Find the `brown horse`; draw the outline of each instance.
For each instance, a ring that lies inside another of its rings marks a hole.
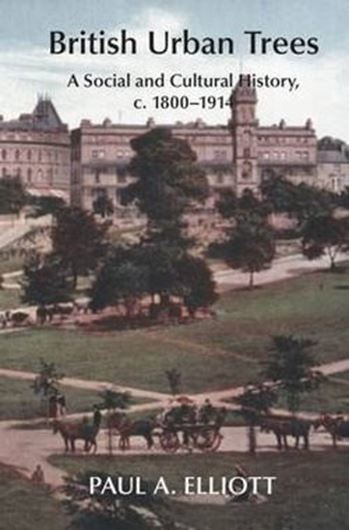
[[[322,414],[320,418],[314,421],[314,427],[316,431],[320,426],[323,426],[327,432],[331,435],[334,449],[338,448],[337,447],[337,440],[344,438],[349,438],[349,422],[339,417],[333,417],[328,414]]]
[[[133,421],[123,413],[116,412],[109,415],[107,419],[107,429],[114,430],[120,435],[119,447],[123,450],[130,449],[130,436],[140,436],[144,437],[147,443],[147,448],[151,449],[154,443],[152,433],[157,424],[152,420],[137,420]]]
[[[295,448],[298,449],[301,436],[304,441],[304,449],[309,449],[309,432],[311,427],[311,423],[305,420],[293,418],[288,419],[288,418],[283,419],[270,417],[262,418],[260,422],[260,428],[262,432],[274,432],[277,442],[277,447],[280,451],[283,447],[287,450],[289,447],[287,439],[287,436],[291,436],[295,438]]]
[[[80,439],[85,442],[84,449],[87,453],[93,445],[95,454],[97,450],[97,444],[96,440],[99,430],[99,425],[90,425],[82,423],[69,423],[57,420],[54,420],[52,426],[53,424],[53,432],[55,435],[58,431],[60,433],[64,441],[65,445],[65,451],[68,452],[70,447],[72,452],[75,452],[75,441]]]

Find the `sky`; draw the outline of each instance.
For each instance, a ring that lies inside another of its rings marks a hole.
[[[83,118],[99,123],[107,117],[114,121],[141,123],[151,116],[159,123],[171,123],[177,121],[190,121],[200,117],[209,123],[226,123],[229,118],[229,109],[202,110],[197,107],[183,110],[157,110],[153,108],[152,96],[164,94],[188,95],[191,99],[210,94],[229,96],[229,89],[151,89],[98,89],[66,86],[71,74],[75,73],[80,81],[86,72],[96,76],[118,75],[147,76],[177,72],[188,76],[194,72],[207,76],[224,76],[231,72],[236,75],[241,72],[283,77],[296,76],[301,86],[295,93],[279,89],[259,89],[258,117],[261,124],[270,125],[284,119],[291,125],[301,125],[310,117],[319,136],[330,135],[349,141],[349,34],[347,27],[349,16],[349,0],[223,0],[219,1],[197,0],[0,0],[0,113],[7,119],[32,110],[39,94],[49,94],[62,118],[72,127],[76,127]],[[180,35],[184,27],[196,37],[232,37],[237,45],[234,55],[213,56],[155,55],[141,51],[136,55],[95,56],[67,55],[52,56],[49,52],[49,32],[59,30],[76,37],[81,30],[98,32],[103,29],[109,36],[117,34],[123,27],[142,44],[148,31],[153,30],[160,34],[167,29],[174,36]],[[311,56],[274,55],[252,56],[247,54],[242,34],[246,30],[261,30],[267,37],[318,37],[320,49],[318,54]],[[145,98],[148,108],[136,111],[131,104],[136,97]]]

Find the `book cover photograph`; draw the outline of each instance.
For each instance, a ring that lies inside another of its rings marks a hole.
[[[303,0],[194,0],[0,0],[0,530],[339,530],[348,529],[349,403],[349,0]]]

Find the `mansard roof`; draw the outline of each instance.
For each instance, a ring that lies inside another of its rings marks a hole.
[[[5,130],[3,129],[14,131],[18,130],[21,131],[29,131],[33,130],[44,131],[68,131],[67,125],[62,122],[56,110],[54,105],[50,99],[46,97],[39,97],[38,101],[32,113],[21,114],[18,119],[6,121],[0,121],[0,129]]]

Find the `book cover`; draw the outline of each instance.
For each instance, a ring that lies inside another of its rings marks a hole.
[[[238,530],[314,530],[347,528],[349,408],[348,308],[349,205],[348,64],[348,0],[325,1],[225,0],[220,2],[117,0],[1,0],[0,47],[0,530],[145,530],[149,529]]]

